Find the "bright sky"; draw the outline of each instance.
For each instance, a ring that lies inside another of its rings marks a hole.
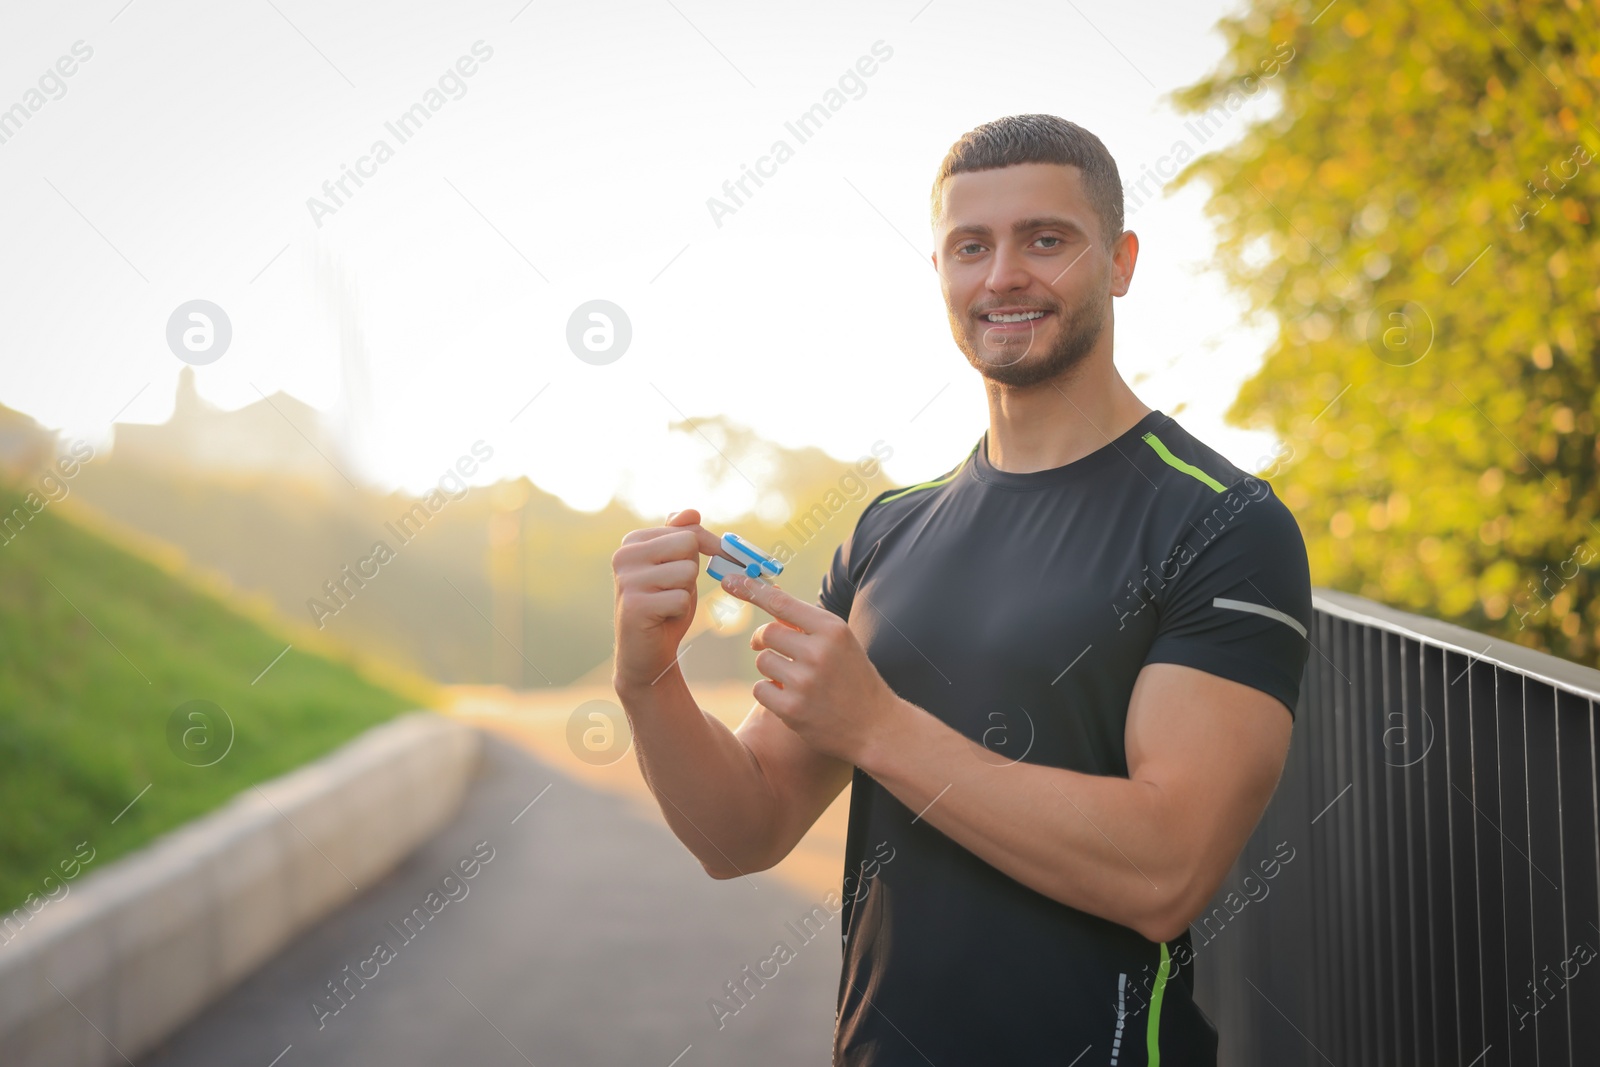
[[[1109,146],[1126,184],[1171,155],[1180,140],[1201,151],[1233,139],[1275,103],[1263,91],[1203,145],[1163,98],[1213,67],[1224,45],[1211,26],[1232,4],[922,0],[775,7],[690,0],[311,3],[307,0],[103,0],[77,5],[10,5],[0,17],[0,108],[34,109],[0,128],[0,322],[5,323],[0,401],[66,432],[104,443],[111,420],[161,422],[169,415],[181,362],[167,346],[167,319],[184,302],[203,298],[223,308],[233,328],[229,349],[196,372],[201,395],[229,409],[282,389],[324,410],[339,399],[341,345],[364,344],[371,390],[352,476],[421,490],[481,438],[495,449],[478,482],[523,474],[585,511],[619,496],[648,515],[693,505],[712,515],[753,504],[758,490],[737,473],[707,468],[717,455],[701,437],[668,433],[670,421],[723,414],[786,446],[815,445],[848,462],[888,443],[887,478],[903,485],[942,473],[967,453],[988,420],[980,381],[952,341],[930,253],[927,192],[942,154],[967,129],[1005,114],[1049,111],[1085,125]],[[1206,265],[1214,244],[1199,188],[1127,208],[1142,249],[1131,293],[1116,302],[1116,360],[1136,391],[1242,466],[1253,467],[1272,439],[1223,427],[1221,415],[1267,345]],[[632,323],[627,351],[603,366],[576,358],[567,341],[569,318],[591,299],[615,303]],[[794,152],[719,225],[706,202],[783,139]],[[785,126],[842,85],[845,103],[804,144]],[[317,262],[335,260],[354,300],[341,328]],[[436,110],[403,140],[387,127],[433,90]],[[367,173],[337,205],[322,189],[349,168]]]

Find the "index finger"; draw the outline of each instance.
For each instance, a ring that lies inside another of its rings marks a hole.
[[[813,633],[836,620],[838,616],[823,607],[800,600],[777,586],[753,580],[741,575],[733,575],[723,581],[721,586],[732,595],[750,602],[774,617],[806,633]]]
[[[669,516],[667,521],[669,526],[691,530],[695,534],[698,550],[702,556],[721,556],[726,559],[731,559],[722,549],[722,543],[720,537],[705,528],[701,523],[698,511],[692,508],[676,512]]]
[[[682,532],[692,535],[698,554],[705,556],[721,555],[728,558],[721,550],[721,540],[697,521],[688,521],[688,516],[699,517],[691,508],[688,512],[678,512],[669,518],[666,525],[632,531],[623,537],[623,545],[657,540],[665,535]]]

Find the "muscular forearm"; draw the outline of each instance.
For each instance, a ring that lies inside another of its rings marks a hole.
[[[775,800],[752,753],[729,728],[697,706],[676,664],[651,685],[614,684],[629,721],[641,773],[658,802],[669,827],[709,872],[725,876],[761,869],[774,822]]]
[[[1093,775],[1007,759],[961,735],[921,708],[905,701],[888,728],[860,765],[923,820],[1014,879],[1062,903],[1135,929],[1156,941],[1178,936],[1171,926],[1185,896],[1185,864],[1173,840],[1161,790],[1153,784],[1119,777]]]

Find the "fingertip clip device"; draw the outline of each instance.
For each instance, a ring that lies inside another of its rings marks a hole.
[[[708,564],[707,573],[719,582],[728,575],[741,573],[765,584],[770,584],[770,578],[782,573],[783,565],[732,533],[725,533],[721,539],[721,550],[733,558],[736,562],[714,555]]]

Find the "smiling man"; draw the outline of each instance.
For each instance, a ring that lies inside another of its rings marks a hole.
[[[1189,923],[1213,896],[1260,819],[1283,770],[1308,642],[1311,600],[1305,548],[1294,519],[1268,487],[1138,400],[1114,367],[1112,299],[1128,292],[1140,245],[1124,228],[1118,168],[1096,136],[1053,115],[1019,115],[984,124],[961,138],[945,157],[932,188],[934,256],[956,344],[985,381],[990,425],[963,460],[939,478],[875,496],[834,558],[814,605],[775,587],[724,585],[774,617],[755,632],[758,704],[736,732],[696,708],[674,660],[695,608],[700,556],[719,549],[693,509],[628,536],[615,554],[617,643],[614,683],[632,724],[641,767],[671,828],[715,878],[767,869],[785,856],[847,782],[853,783],[844,871],[885,842],[896,858],[845,899],[834,1065],[1055,1063],[1215,1067],[1218,1033],[1194,1001]]]

